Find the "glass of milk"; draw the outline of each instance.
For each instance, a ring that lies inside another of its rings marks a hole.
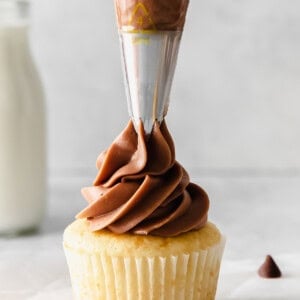
[[[28,13],[29,5],[28,1],[6,0],[0,0],[0,235],[20,234],[37,229],[43,218],[45,207],[46,166],[45,147],[45,117],[43,93],[41,83],[30,52],[28,36]]]

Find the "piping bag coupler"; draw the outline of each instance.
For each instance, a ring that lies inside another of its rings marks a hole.
[[[151,133],[155,121],[161,123],[167,113],[172,82],[176,64],[179,46],[183,29],[188,4],[189,0],[115,0],[115,5],[118,24],[124,75],[129,114],[136,129],[142,121],[146,135]]]

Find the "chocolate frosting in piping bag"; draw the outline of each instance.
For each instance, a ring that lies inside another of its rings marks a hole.
[[[151,135],[146,137],[141,122],[137,133],[131,120],[124,131],[119,135],[108,149],[100,154],[96,163],[98,170],[93,186],[82,188],[82,194],[88,203],[87,207],[78,214],[76,218],[85,218],[89,221],[91,230],[96,231],[106,228],[115,233],[121,233],[128,232],[145,235],[149,234],[167,237],[178,235],[185,232],[198,229],[205,225],[207,221],[207,213],[209,205],[208,197],[204,190],[195,184],[189,182],[189,177],[186,171],[175,159],[175,151],[173,142],[164,120],[160,126],[156,121]]]
[[[173,31],[178,30],[183,30],[189,0],[115,0],[115,4],[118,24],[120,28],[132,30],[169,30]]]

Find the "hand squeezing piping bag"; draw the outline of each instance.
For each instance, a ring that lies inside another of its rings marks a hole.
[[[168,110],[170,92],[177,59],[177,56],[185,19],[188,4],[189,0],[115,0],[115,5],[118,24],[126,92],[129,114],[136,128],[142,121],[146,135],[151,133],[155,121],[162,122]]]

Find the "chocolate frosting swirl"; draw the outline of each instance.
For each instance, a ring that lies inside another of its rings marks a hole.
[[[141,123],[137,134],[131,120],[128,125],[107,150],[101,153],[98,158],[96,164],[99,171],[93,185],[82,189],[82,193],[89,205],[77,215],[77,218],[86,218],[90,223],[91,230],[96,231],[106,228],[116,233],[131,232],[137,234],[167,236],[175,236],[188,231],[199,229],[207,223],[207,213],[209,205],[208,197],[204,190],[195,184],[189,182],[189,177],[186,171],[175,159],[175,151],[173,142],[164,120],[161,125],[155,123],[152,133],[149,137],[146,137]]]
[[[120,28],[126,27],[131,30],[168,30],[172,31],[177,30],[183,30],[189,0],[115,0],[115,4],[118,24]]]

